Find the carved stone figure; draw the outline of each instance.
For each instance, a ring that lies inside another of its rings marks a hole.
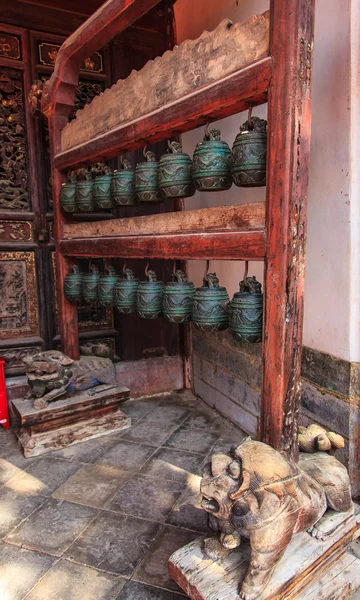
[[[45,408],[47,404],[65,393],[73,393],[91,389],[104,383],[108,387],[114,387],[116,383],[115,367],[110,359],[106,358],[82,356],[77,362],[73,360],[59,351],[52,350],[41,352],[24,360],[27,364],[26,373],[30,390],[30,397],[34,399],[34,407],[38,409]],[[101,390],[105,389],[102,385]]]
[[[253,600],[261,594],[270,578],[276,565],[284,553],[294,533],[307,530],[314,536],[322,539],[321,518],[328,507],[336,511],[347,511],[352,514],[353,508],[348,474],[344,466],[333,456],[323,453],[301,455],[298,465],[291,462],[270,446],[247,438],[229,454],[214,454],[206,468],[201,484],[202,506],[209,514],[210,527],[220,534],[220,545],[214,537],[205,540],[205,553],[214,560],[225,556],[240,545],[242,537],[249,539],[251,548],[250,566],[239,590],[239,597],[243,600]]]

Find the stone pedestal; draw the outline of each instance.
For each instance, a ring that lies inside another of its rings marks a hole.
[[[14,411],[21,425],[16,433],[25,457],[31,457],[97,437],[110,434],[130,427],[131,419],[121,412],[119,405],[130,397],[130,390],[122,385],[101,391],[96,388],[68,396],[63,396],[49,404],[45,409],[34,409],[32,399],[17,399],[12,402]]]
[[[360,588],[360,561],[348,546],[360,533],[359,508],[355,515],[348,517],[337,527],[333,533],[321,541],[304,532],[294,535],[284,555],[276,568],[266,589],[256,600],[347,600]],[[238,549],[220,560],[213,561],[204,554],[204,536],[175,552],[169,559],[169,572],[177,583],[192,600],[239,600],[238,589],[247,571],[250,553],[249,543],[245,540]],[[338,521],[339,512],[327,511],[324,530],[333,531],[333,523]]]

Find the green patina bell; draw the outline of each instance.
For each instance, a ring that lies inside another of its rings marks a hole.
[[[163,313],[167,320],[174,323],[183,323],[191,320],[191,313],[195,291],[194,283],[188,282],[185,274],[182,270],[177,270],[173,277],[173,281],[166,284],[165,286],[163,298]]]
[[[233,338],[240,342],[259,343],[262,339],[263,303],[263,295],[261,292],[261,284],[257,281],[255,277],[246,277],[246,286],[243,280],[240,283],[240,291],[235,293],[229,307],[229,323]]]
[[[138,285],[136,307],[138,313],[142,318],[149,319],[154,319],[162,316],[162,301],[164,289],[164,283],[161,281],[157,281],[157,277],[155,272],[150,269],[147,273],[147,281],[140,281]]]
[[[267,121],[258,117],[253,117],[240,126],[240,132],[236,137],[232,150],[231,170],[234,183],[240,187],[257,187],[266,185],[266,161],[267,139]]]
[[[100,275],[97,288],[97,298],[100,305],[106,307],[111,307],[114,305],[115,297],[115,286],[119,278],[115,271],[114,267],[110,266],[105,268],[106,274]]]
[[[194,299],[192,310],[191,317],[197,329],[210,332],[215,331],[221,331],[227,329],[229,324],[228,317],[228,313],[229,297],[225,287],[219,287],[219,281],[215,273],[209,273],[203,280],[203,286],[196,289]]]
[[[75,304],[79,304],[81,301],[81,287],[82,275],[78,266],[74,265],[71,269],[70,273],[67,274],[64,279],[64,294],[68,301]]]
[[[94,183],[93,192],[94,207],[101,210],[106,209],[112,209],[112,201],[110,189],[112,178],[112,172],[110,167],[104,167],[103,174],[98,175],[95,179]]]
[[[171,153],[161,156],[159,163],[158,180],[159,187],[163,198],[175,198],[190,197],[194,195],[195,191],[195,187],[192,178],[192,162],[189,155],[182,152],[182,148],[180,142],[170,142],[169,146]]]
[[[121,206],[123,205],[132,206],[137,204],[135,192],[135,176],[129,160],[123,159],[121,162],[122,169],[114,172],[111,184],[111,195],[114,206]]]
[[[89,273],[82,273],[82,283],[81,287],[82,299],[85,304],[92,304],[96,303],[97,299],[97,289],[99,278],[99,268],[95,265],[91,264],[89,268]]]
[[[220,140],[220,130],[212,129],[206,132],[203,142],[197,144],[193,157],[192,176],[197,190],[204,191],[214,191],[227,190],[232,186],[231,167],[231,151],[227,143]]]
[[[139,280],[134,278],[134,272],[130,269],[124,269],[125,279],[118,279],[118,280],[115,286],[115,307],[120,313],[125,314],[129,314],[134,312],[136,307],[136,295],[139,283]]]
[[[162,200],[162,199],[158,185],[158,174],[159,164],[155,159],[155,153],[148,151],[145,154],[146,162],[138,163],[135,170],[135,190],[137,198],[141,202],[157,202]]]
[[[72,171],[68,176],[69,181],[63,184],[60,189],[60,205],[62,209],[65,213],[74,213],[76,210],[76,174]]]
[[[94,204],[93,191],[94,183],[91,172],[85,169],[82,169],[79,174],[79,178],[76,184],[76,209],[80,212],[92,212],[94,209]]]

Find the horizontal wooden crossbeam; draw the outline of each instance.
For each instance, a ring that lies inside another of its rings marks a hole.
[[[201,87],[177,100],[167,104],[148,114],[131,120],[85,142],[58,153],[54,159],[55,167],[60,170],[72,169],[118,155],[122,152],[142,147],[147,143],[158,141],[172,137],[175,133],[183,133],[205,124],[238,113],[250,107],[262,104],[267,101],[267,94],[272,72],[272,60],[269,56],[257,62],[205,86]]]
[[[170,234],[159,234],[143,236],[120,236],[77,238],[69,240],[60,240],[58,248],[63,255],[75,257],[126,258],[141,258],[184,259],[264,260],[265,254],[265,232],[263,229],[246,231],[240,230],[231,231],[227,230],[217,230]]]

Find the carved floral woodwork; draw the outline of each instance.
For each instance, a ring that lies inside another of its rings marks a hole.
[[[202,506],[209,514],[209,526],[219,534],[215,537],[205,539],[205,553],[213,560],[225,557],[241,545],[242,537],[249,539],[251,550],[250,563],[245,577],[240,586],[239,598],[245,600],[255,600],[265,588],[277,564],[283,555],[293,535],[301,531],[310,530],[312,536],[322,539],[326,534],[322,529],[322,518],[328,508],[340,513],[352,515],[354,510],[348,473],[345,468],[335,457],[323,452],[301,455],[298,465],[268,445],[247,438],[228,454],[214,453],[205,469],[201,484]],[[345,517],[339,514],[339,522]]]
[[[5,357],[5,369],[15,369],[24,368],[26,363],[26,359],[33,356],[41,351],[41,346],[37,346],[33,347],[16,347],[4,350],[1,350],[1,355]]]
[[[35,265],[35,257],[33,252],[0,252],[0,293],[1,297],[0,316],[0,338],[18,337],[23,334],[27,336],[38,334],[38,312],[37,289]]]
[[[21,60],[21,41],[16,35],[12,35],[6,32],[0,31],[0,57],[9,58],[15,60]]]
[[[21,71],[0,67],[0,210],[29,210],[28,177],[28,161],[25,122],[23,84],[23,75]]]
[[[33,227],[31,222],[27,221],[20,221],[0,220],[0,242],[32,241],[33,237]]]
[[[53,67],[55,63],[58,52],[61,46],[60,44],[55,44],[48,42],[38,42],[38,56],[40,64]],[[104,73],[104,67],[103,54],[100,52],[95,52],[89,57],[84,60],[80,67],[80,71],[96,73]]]

